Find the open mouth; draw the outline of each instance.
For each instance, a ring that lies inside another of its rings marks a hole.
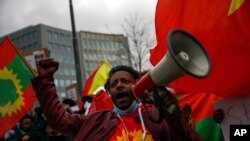
[[[119,92],[117,96],[117,100],[119,103],[123,103],[127,101],[129,97],[127,93],[123,92]]]

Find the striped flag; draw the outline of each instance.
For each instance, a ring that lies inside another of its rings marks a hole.
[[[99,66],[90,76],[85,83],[85,85],[83,89],[82,96],[82,97],[86,96],[90,96],[94,94],[94,93],[98,88],[103,87],[108,77],[108,74],[111,68],[110,64],[106,61],[103,61]]]
[[[0,132],[0,138],[9,130],[16,125],[17,122],[31,109],[34,104],[36,100],[35,93],[31,84],[31,78],[33,77],[33,73],[25,61],[23,57],[8,37],[6,37],[0,45],[0,123],[1,127]]]
[[[111,68],[110,64],[106,61],[103,61],[92,73],[86,81],[82,92],[82,97],[87,96],[93,96],[94,93],[100,89],[103,89],[105,84],[108,77],[108,74],[111,69]],[[79,107],[82,107],[82,100],[79,104]]]

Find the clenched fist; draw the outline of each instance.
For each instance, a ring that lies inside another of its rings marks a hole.
[[[39,76],[53,76],[53,74],[57,71],[59,66],[59,62],[55,60],[52,58],[45,58],[41,60],[37,63],[37,71]]]

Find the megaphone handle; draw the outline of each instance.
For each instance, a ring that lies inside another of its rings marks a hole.
[[[159,115],[158,119],[155,119],[151,116],[149,116],[149,118],[152,122],[160,124],[161,123],[163,119],[163,114],[164,112],[163,108],[162,101],[158,93],[157,89],[153,89],[153,94],[154,104],[158,110],[159,114]]]

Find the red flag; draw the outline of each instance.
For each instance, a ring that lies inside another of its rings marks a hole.
[[[24,115],[29,111],[34,104],[36,100],[35,93],[31,84],[31,78],[33,77],[33,73],[25,61],[22,56],[11,41],[6,37],[0,45],[0,123],[1,127],[0,132],[0,138],[17,123],[22,117]]]
[[[250,21],[250,0],[189,0],[158,0],[156,11],[155,22],[158,45],[150,51],[150,60],[153,65],[156,65],[162,57],[166,54],[167,48],[166,38],[168,33],[173,29],[182,29],[192,34],[203,44],[211,59],[212,68],[210,76],[204,79],[196,79],[186,75],[170,84],[178,93],[197,92],[202,92],[218,94],[223,97],[233,97],[246,95],[250,94],[250,67],[249,63],[250,45],[250,27],[249,29]]]

